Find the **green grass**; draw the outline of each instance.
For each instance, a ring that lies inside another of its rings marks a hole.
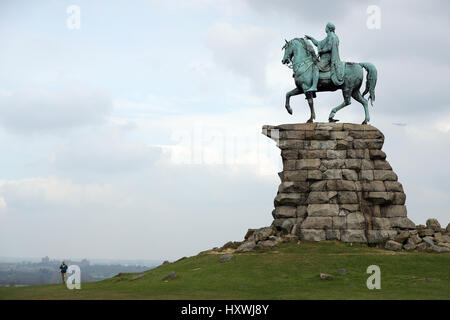
[[[253,253],[235,254],[231,261],[224,263],[218,263],[220,255],[204,252],[146,272],[144,277],[137,280],[130,280],[136,274],[126,274],[98,282],[82,283],[82,290],[69,290],[63,285],[48,285],[12,288],[0,288],[0,299],[450,299],[450,254],[415,253],[407,252],[393,252],[361,245],[351,245],[338,242],[326,242],[314,243],[302,242],[298,244],[287,243],[271,250]],[[381,290],[367,290],[366,281],[370,275],[366,273],[367,266],[375,264],[381,267]],[[174,270],[180,277],[166,282],[161,279]],[[328,273],[334,275],[334,280],[319,280],[319,273]],[[347,269],[348,273],[342,276],[338,273],[339,268]]]

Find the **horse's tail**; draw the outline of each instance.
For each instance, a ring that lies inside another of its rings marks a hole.
[[[368,92],[369,94],[369,100],[371,103],[371,105],[373,105],[373,101],[375,101],[375,88],[377,80],[377,71],[375,67],[372,63],[364,62],[366,63],[360,63],[361,66],[367,71],[366,86],[366,87],[362,95],[365,96]]]

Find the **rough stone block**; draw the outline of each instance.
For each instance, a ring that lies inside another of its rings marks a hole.
[[[349,180],[356,181],[358,180],[358,174],[355,170],[347,169],[342,169],[342,176],[343,176],[345,180]]]
[[[337,216],[339,213],[339,205],[335,204],[309,204],[307,208],[307,211],[308,217],[321,216]]]
[[[393,202],[394,198],[394,193],[390,192],[364,192],[363,195],[364,199],[371,202],[375,204],[389,204]]]
[[[285,234],[290,234],[291,231],[294,225],[295,221],[295,219],[285,219],[281,225],[280,230]]]
[[[417,235],[413,235],[408,239],[408,243],[409,242],[415,245],[420,244],[418,243],[422,242],[422,239],[416,234]]]
[[[398,177],[397,176],[393,171],[389,170],[374,170],[374,180],[389,181],[397,181]]]
[[[287,130],[285,131],[281,131],[279,134],[279,138],[282,139],[289,139],[300,140],[304,140],[305,138],[305,131],[293,130]]]
[[[315,129],[320,130],[332,130],[341,131],[343,128],[343,123],[332,123],[326,122],[324,123],[317,123]]]
[[[415,224],[409,219],[406,217],[392,217],[394,218],[390,218],[391,227],[393,228],[408,229],[413,229],[415,228]]]
[[[324,172],[323,177],[325,179],[337,179],[341,180],[342,178],[342,170],[340,169],[329,169]]]
[[[320,159],[300,159],[295,162],[295,169],[296,169],[305,170],[303,169],[309,170],[314,169],[318,169],[321,163]]]
[[[371,181],[369,182],[363,182],[361,185],[362,192],[363,191],[378,192],[382,192],[386,191],[386,189],[384,183],[381,181]]]
[[[322,163],[323,164],[325,168],[330,169],[339,169],[343,168],[345,164],[345,160],[343,159],[334,159],[332,160],[323,160]]]
[[[374,165],[373,161],[365,159],[362,159],[361,162],[361,170],[372,170],[374,169]]]
[[[282,206],[295,206],[303,204],[305,204],[306,200],[306,194],[304,193],[279,193],[275,198],[274,202],[275,206],[275,207]]]
[[[397,231],[393,230],[368,230],[367,235],[369,244],[370,243],[382,243],[386,242],[386,241],[394,238],[397,233]]]
[[[355,229],[353,230],[365,229],[365,219],[362,213],[358,212],[351,212],[353,213],[349,213],[346,218],[347,229]]]
[[[327,150],[299,150],[298,153],[299,159],[320,159],[327,158]]]
[[[354,149],[381,149],[383,145],[384,141],[384,139],[356,139],[353,141],[353,145]]]
[[[330,180],[326,181],[326,186],[327,190],[332,191],[355,191],[356,189],[356,185],[354,181],[344,180]]]
[[[394,198],[392,202],[393,204],[400,205],[404,205],[406,201],[406,195],[402,192],[394,192]]]
[[[386,155],[383,151],[379,150],[371,150],[369,151],[370,159],[375,160],[382,160],[386,159]]]
[[[345,159],[347,154],[347,151],[349,150],[326,150],[326,155],[327,159]]]
[[[372,170],[363,170],[360,172],[361,180],[366,181],[370,181],[374,180],[374,171]]]
[[[343,130],[350,131],[348,132],[359,131],[364,131],[362,132],[369,131],[377,131],[379,130],[374,127],[369,125],[361,125],[349,123],[343,123]]]
[[[322,172],[319,170],[307,170],[307,180],[311,181],[312,180],[322,180],[323,176]]]
[[[284,124],[276,126],[273,126],[276,128],[280,130],[299,130],[303,131],[310,130],[314,130],[317,124],[318,123],[296,123],[292,124]]]
[[[309,142],[309,146],[306,142],[305,145],[305,149],[314,150],[332,150],[336,148],[336,141],[330,140],[312,140],[310,141]]]
[[[332,229],[337,230],[341,230],[346,229],[346,217],[340,216],[333,216],[332,219]]]
[[[356,159],[363,159],[365,158],[365,154],[364,150],[358,149],[350,149],[345,151],[347,151],[347,158]]]
[[[390,218],[395,217],[406,217],[407,215],[407,211],[406,206],[402,205],[390,205],[386,206],[382,206],[381,209],[381,213],[382,217]]]
[[[346,242],[364,243],[368,241],[367,240],[364,230],[354,230],[348,229],[346,230],[342,230],[341,233],[341,241]]]
[[[298,150],[282,150],[281,153],[282,159],[287,160],[294,160],[298,159],[299,154]]]
[[[295,170],[296,168],[296,160],[283,160],[283,170],[287,170],[287,171],[291,170]]]
[[[389,230],[391,227],[390,219],[388,218],[383,218],[373,217],[372,220],[372,225],[373,229],[378,230]]]
[[[399,243],[393,240],[390,240],[386,242],[385,247],[387,250],[398,251],[402,249],[402,244]]]
[[[277,145],[280,149],[284,150],[291,149],[301,149],[305,147],[305,141],[303,140],[280,140]]]
[[[308,176],[308,171],[306,170],[295,170],[291,171],[284,171],[282,180],[285,181],[306,181]]]
[[[395,236],[394,240],[397,242],[404,244],[406,240],[410,237],[410,235],[409,231],[401,231]]]
[[[360,211],[360,205],[358,204],[340,204],[339,206],[341,210],[347,211],[347,213],[358,211]]]
[[[434,230],[427,228],[418,228],[418,235],[421,237],[430,236],[434,234]]]
[[[357,196],[356,192],[350,191],[338,191],[338,202],[341,204],[358,204],[359,202],[358,196]]]
[[[322,241],[326,240],[326,234],[325,230],[309,229],[305,229],[301,228],[299,233],[299,238],[304,241]]]
[[[317,129],[313,131],[308,131],[312,133],[310,139],[315,140],[326,140],[330,139],[330,131],[328,130],[317,130]],[[310,138],[307,135],[306,139]]]
[[[332,226],[332,218],[330,217],[325,217],[309,216],[307,217],[306,217],[301,226],[302,229],[330,229]]]
[[[295,218],[296,216],[297,207],[295,206],[279,206],[275,208],[274,211],[273,215],[275,219],[282,218]]]
[[[381,206],[376,204],[372,206],[373,211],[372,212],[372,216],[375,217],[382,217],[381,212]]]
[[[329,229],[325,231],[326,233],[326,240],[340,240],[340,235],[341,231],[339,230],[333,230]]]
[[[354,130],[349,132],[349,135],[355,139],[365,139],[363,140],[370,139],[384,139],[384,135],[379,131],[356,131]]]
[[[415,249],[416,249],[417,246],[409,241],[407,241],[407,243],[403,245],[403,249],[407,251],[411,251]]]
[[[388,161],[384,160],[375,160],[373,161],[374,165],[374,169],[381,170],[392,170],[392,168]]]
[[[348,137],[349,136],[349,132],[347,131],[331,131],[330,134],[330,139],[335,140],[342,140]]]
[[[321,180],[323,181],[310,182],[310,186],[309,187],[310,191],[326,191],[327,189],[327,181],[325,180]]]
[[[348,169],[357,170],[355,171],[360,171],[361,169],[362,164],[361,159],[345,159],[345,168]]]
[[[304,181],[285,181],[280,184],[278,190],[279,193],[289,193],[296,192],[305,193],[309,191],[309,187],[308,182]]]
[[[344,150],[348,149],[352,147],[352,143],[351,141],[343,140],[336,140],[336,145],[335,149],[338,150]]]
[[[426,224],[427,228],[430,229],[431,229],[436,232],[440,231],[441,227],[441,226],[437,219],[431,218],[429,219],[427,219]]]
[[[330,197],[330,193],[327,191],[313,191],[309,193],[309,195],[307,201],[308,204],[324,204],[329,202]]]
[[[302,218],[306,217],[307,210],[307,206],[305,205],[299,205],[301,206],[297,206],[296,211],[296,217],[298,218]]]
[[[386,187],[386,191],[399,192],[404,192],[403,188],[401,183],[396,181],[384,181],[385,187]]]

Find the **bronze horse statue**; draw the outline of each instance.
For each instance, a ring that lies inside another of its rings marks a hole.
[[[329,122],[333,122],[340,121],[333,118],[336,112],[346,106],[351,104],[351,97],[363,105],[365,113],[365,118],[362,124],[367,124],[370,120],[368,106],[368,102],[364,97],[368,92],[371,105],[375,99],[375,89],[377,78],[377,71],[374,65],[369,63],[338,62],[343,64],[343,81],[341,85],[336,85],[332,80],[329,72],[325,73],[321,72],[317,83],[317,92],[342,90],[344,102],[331,110],[329,117]],[[288,65],[293,69],[296,88],[286,93],[285,109],[292,115],[292,110],[290,106],[290,97],[304,93],[310,107],[311,115],[307,122],[313,122],[315,115],[313,100],[316,96],[315,92],[307,91],[312,87],[314,67],[318,60],[314,50],[307,40],[302,38],[295,38],[290,41],[285,40],[283,63]],[[363,68],[367,71],[366,88],[362,95],[359,91],[362,85],[363,79]]]

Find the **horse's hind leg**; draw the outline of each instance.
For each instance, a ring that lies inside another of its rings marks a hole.
[[[308,96],[307,100],[309,105],[311,114],[310,119],[308,119],[307,123],[312,123],[316,116],[315,117],[315,113],[313,99],[311,96]]]
[[[329,116],[329,122],[336,122],[340,120],[334,119],[335,114],[338,111],[346,106],[350,105],[351,103],[351,98],[350,94],[346,91],[343,91],[344,101],[343,103],[342,103],[338,106],[332,109]]]
[[[370,117],[368,107],[368,102],[361,94],[359,90],[354,90],[352,94],[352,97],[357,101],[363,105],[365,112],[365,119],[362,123],[362,124],[366,124],[370,121]]]

